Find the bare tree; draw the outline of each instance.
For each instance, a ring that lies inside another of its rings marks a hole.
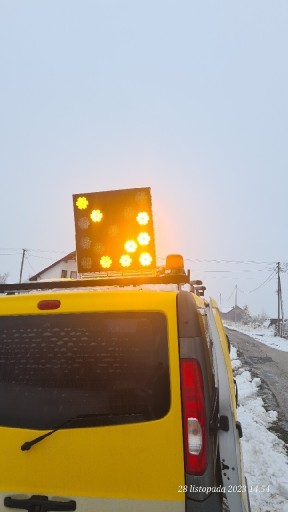
[[[6,283],[8,277],[8,273],[3,273],[5,274],[0,274],[0,282],[1,284]]]

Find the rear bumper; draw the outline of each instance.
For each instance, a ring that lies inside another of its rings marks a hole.
[[[90,498],[70,496],[69,497],[49,496],[49,500],[66,501],[74,500],[76,503],[76,508],[77,512],[158,512],[185,512],[185,501],[151,500],[120,499],[96,498]],[[15,498],[23,499],[24,495],[10,492],[12,493],[0,493],[0,512],[7,512],[9,509],[4,506],[4,499],[8,496]],[[33,492],[26,497],[30,498]]]

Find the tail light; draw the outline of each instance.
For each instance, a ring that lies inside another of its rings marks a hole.
[[[184,434],[185,468],[187,473],[200,475],[204,472],[207,465],[207,459],[208,445],[206,423],[204,388],[202,373],[199,362],[195,359],[181,359],[180,361],[182,404],[183,428]]]

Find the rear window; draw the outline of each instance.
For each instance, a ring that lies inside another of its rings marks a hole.
[[[0,425],[13,427],[37,429],[52,429],[69,419],[79,415],[94,415],[88,419],[77,423],[72,422],[69,427],[109,425],[149,421],[161,418],[168,412],[170,405],[170,396],[167,329],[166,317],[161,313],[156,312],[138,313],[93,313],[0,317]]]

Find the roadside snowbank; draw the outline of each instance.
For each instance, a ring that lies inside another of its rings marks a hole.
[[[264,344],[282,351],[288,352],[288,340],[274,335],[274,329],[272,328],[262,327],[254,328],[251,326],[233,322],[224,321],[223,324],[227,327],[232,330],[236,330],[252,337],[256,340]]]
[[[239,397],[238,418],[242,425],[243,431],[242,445],[245,473],[247,478],[252,512],[288,512],[288,459],[285,450],[285,445],[276,435],[268,430],[269,426],[277,419],[277,411],[265,411],[262,399],[257,396],[257,391],[261,383],[261,379],[257,378],[252,379],[250,372],[242,368],[242,363],[238,358],[236,349],[231,346],[231,355],[232,365],[236,378]]]

